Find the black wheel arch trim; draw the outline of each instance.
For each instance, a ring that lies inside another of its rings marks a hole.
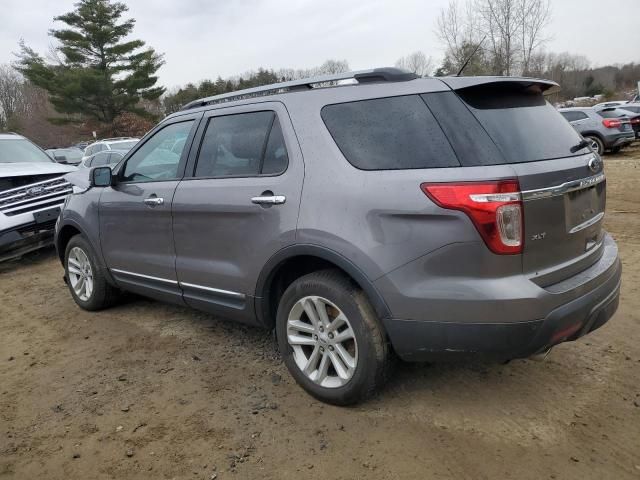
[[[582,136],[585,137],[589,136],[596,137],[602,142],[606,149],[606,143],[603,137],[599,132],[595,131],[589,131],[581,133]]]
[[[102,268],[107,282],[113,286],[118,286],[111,274],[110,270],[106,268],[106,264],[102,255],[101,247],[96,248],[91,242],[89,237],[84,229],[73,219],[64,219],[56,230],[54,240],[54,244],[60,260],[64,268],[64,258],[66,246],[62,250],[59,241],[59,233],[66,227],[72,227],[78,231],[87,241],[94,250],[98,262],[100,262]]]
[[[332,263],[344,271],[363,289],[380,319],[391,318],[391,313],[386,303],[370,279],[350,260],[341,254],[328,248],[313,244],[296,244],[284,248],[275,253],[266,263],[258,277],[255,293],[255,312],[260,324],[271,327],[269,320],[269,291],[275,275],[284,262],[294,257],[301,256],[313,256]]]

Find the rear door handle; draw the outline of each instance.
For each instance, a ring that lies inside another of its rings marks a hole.
[[[150,197],[145,199],[144,198],[144,203],[149,206],[156,206],[163,205],[165,200],[161,197]]]
[[[268,195],[264,196],[257,196],[251,198],[251,202],[255,204],[266,205],[280,205],[286,203],[286,197],[283,195]]]

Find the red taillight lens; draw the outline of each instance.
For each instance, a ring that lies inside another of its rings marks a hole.
[[[637,118],[634,118],[630,120],[632,124],[640,124],[640,117],[635,117]]]
[[[425,183],[421,185],[422,191],[432,200],[442,208],[462,211],[468,215],[488,247],[496,254],[518,254],[522,252],[523,244],[523,211],[519,184],[517,180],[505,180],[490,182],[446,183]]]
[[[607,128],[619,128],[622,124],[621,120],[615,119],[604,119],[602,123]]]

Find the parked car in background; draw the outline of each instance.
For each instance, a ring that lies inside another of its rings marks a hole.
[[[633,103],[629,103],[624,105],[618,108],[627,115],[630,119],[634,130],[636,134],[636,139],[640,139],[640,103]]]
[[[635,135],[630,121],[625,118],[605,118],[606,113],[602,114],[602,110],[598,111],[591,107],[575,107],[571,108],[558,109],[562,115],[585,139],[589,140],[594,151],[601,155],[606,151],[617,152],[623,147],[628,145],[635,140]]]
[[[605,118],[613,118],[628,119],[630,122],[636,138],[640,138],[640,113],[637,113],[631,110],[627,105],[620,106],[622,107],[603,109],[597,113]]]
[[[605,108],[617,107],[624,104],[629,103],[627,102],[629,101],[626,100],[622,101],[612,101],[599,103],[593,106],[594,109],[599,110]]]
[[[126,151],[116,150],[108,150],[99,152],[87,158],[80,163],[79,168],[89,168],[99,166],[105,166],[109,165],[113,166],[120,162],[125,155],[126,155]]]
[[[83,161],[89,157],[99,152],[107,150],[120,150],[127,151],[137,144],[140,138],[130,137],[120,137],[116,138],[109,138],[98,141],[86,147],[82,160]]]
[[[283,360],[294,378],[308,392],[326,402],[344,405],[368,398],[387,378],[393,350],[402,360],[421,361],[481,354],[502,359],[526,357],[578,338],[604,325],[617,309],[622,270],[615,242],[603,229],[606,187],[602,161],[542,94],[558,90],[556,82],[505,77],[421,77],[393,68],[351,72],[260,87],[198,100],[162,120],[114,169],[99,166],[88,171],[89,188],[70,196],[56,229],[56,244],[72,298],[84,310],[98,310],[112,305],[121,289],[209,311],[222,317],[274,329]],[[321,87],[350,79],[349,86]]]
[[[69,147],[67,148],[63,148],[47,149],[46,153],[57,162],[65,164],[77,165],[81,162],[83,155],[83,150],[76,147]]]
[[[65,198],[72,190],[72,186],[62,178],[64,174],[74,171],[76,167],[57,163],[40,148],[22,136],[15,134],[0,134],[0,261],[16,257],[51,243],[54,226]]]

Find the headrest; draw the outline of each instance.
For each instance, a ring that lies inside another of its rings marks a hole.
[[[247,130],[233,134],[230,147],[231,148],[231,152],[236,158],[255,159],[259,159],[262,153],[266,133],[264,128],[254,128],[256,129]]]

